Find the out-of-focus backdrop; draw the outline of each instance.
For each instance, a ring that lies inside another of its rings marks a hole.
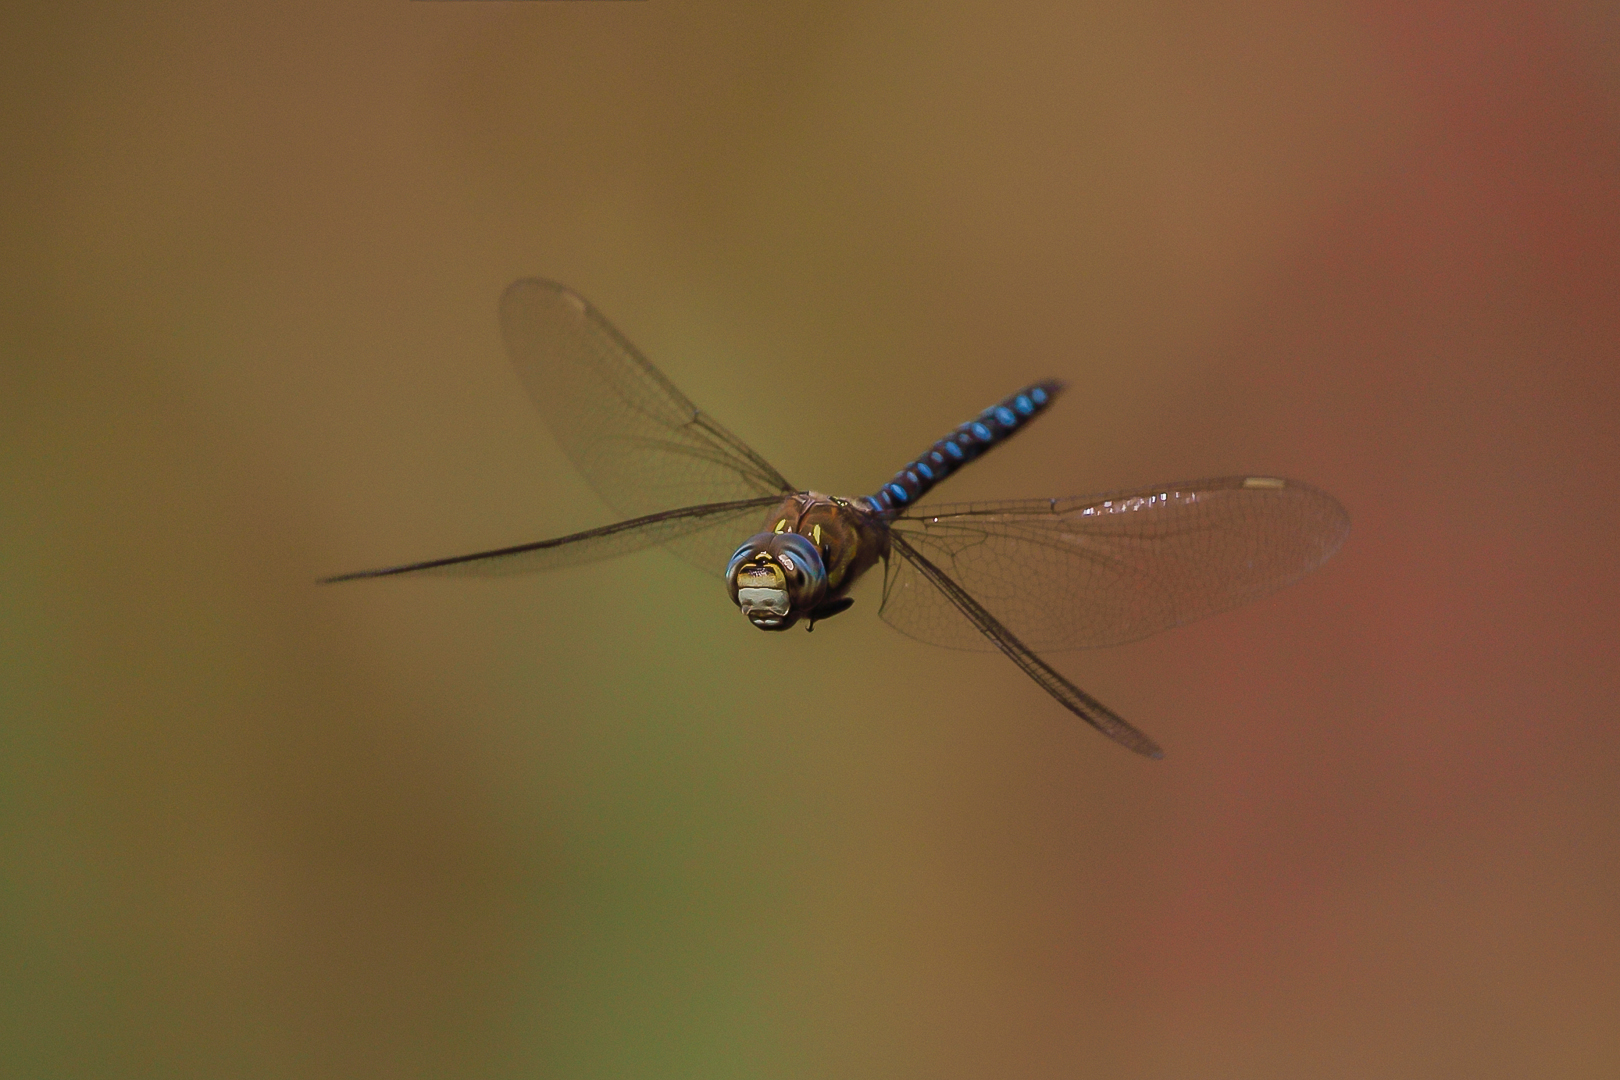
[[[654,3],[17,4],[0,30],[0,956],[0,1074],[18,1077],[1108,1077],[1611,1077],[1620,1074],[1620,579],[1615,568],[1620,480],[1620,19],[1607,3],[740,4]],[[539,578],[313,585],[319,575],[554,536],[610,520],[532,412],[500,349],[494,304],[509,280],[534,273],[568,282],[594,301],[686,391],[802,484],[861,494],[958,421],[1035,377],[1066,378],[1071,393],[1032,430],[949,483],[939,498],[1047,496],[1237,471],[1292,475],[1336,493],[1355,522],[1345,549],[1314,577],[1261,603],[1121,649],[1056,656],[1058,667],[1165,743],[1165,762],[1139,760],[1078,725],[1001,658],[920,646],[877,621],[874,589],[816,635],[756,633],[711,581],[661,551]]]

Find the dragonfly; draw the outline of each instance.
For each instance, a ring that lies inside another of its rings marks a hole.
[[[1040,653],[1123,644],[1253,600],[1302,578],[1332,556],[1348,535],[1349,517],[1334,497],[1306,484],[1273,476],[1227,476],[1091,495],[918,506],[930,489],[1043,416],[1064,389],[1056,379],[1029,384],[951,430],[870,495],[843,498],[799,487],[681,392],[593,306],[561,283],[531,277],[511,284],[499,304],[504,345],[525,388],[573,465],[622,520],[571,535],[462,555],[337,575],[323,583],[408,575],[497,576],[574,566],[660,546],[706,573],[723,575],[730,598],[753,626],[771,633],[830,619],[852,606],[851,587],[881,565],[880,618],[913,639],[954,649],[999,650],[1063,707],[1120,745],[1151,758],[1163,757],[1158,743],[1056,671]]]

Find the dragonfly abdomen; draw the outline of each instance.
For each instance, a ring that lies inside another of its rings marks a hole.
[[[866,497],[867,503],[878,512],[891,513],[903,510],[961,467],[1007,439],[1046,409],[1065,386],[1061,381],[1047,380],[1021,389],[984,411],[977,417],[960,425],[917,458],[903,466],[876,494]]]

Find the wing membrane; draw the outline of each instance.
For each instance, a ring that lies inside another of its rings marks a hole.
[[[1120,644],[1247,602],[1299,579],[1333,555],[1349,531],[1348,515],[1332,497],[1304,484],[1267,477],[1225,477],[1084,497],[943,506],[917,511],[894,522],[893,530],[976,599],[1031,649],[1046,651]],[[882,617],[906,635],[946,647],[981,650],[996,647],[911,560],[894,560],[886,580]]]
[[[712,535],[715,540],[736,547],[739,527],[777,500],[775,495],[734,502],[688,507],[629,520],[558,538],[471,554],[340,575],[322,580],[324,584],[411,573],[453,576],[502,576],[562,568],[629,554],[655,545],[700,540]]]
[[[965,617],[965,622],[994,647],[1006,655],[1060,704],[1111,739],[1136,752],[1152,758],[1162,758],[1163,752],[1153,740],[1059,674],[1036,655],[958,584],[914,548],[903,535],[892,536],[893,548],[909,566]]]
[[[684,506],[718,504],[787,493],[796,490],[773,467],[717,422],[697,408],[592,306],[563,285],[539,279],[522,279],[508,288],[501,302],[501,322],[507,350],[523,384],[565,452],[595,490],[617,513],[636,518]],[[721,572],[736,541],[693,532],[660,541],[678,555],[712,574]]]

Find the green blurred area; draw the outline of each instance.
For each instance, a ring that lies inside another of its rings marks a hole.
[[[1616,678],[1620,367],[1620,24],[1600,5],[746,5],[654,2],[22,6],[0,27],[0,1075],[21,1077],[1608,1077],[1620,1066]],[[1072,386],[1047,419],[940,490],[943,500],[1060,495],[1223,472],[1293,475],[1336,493],[1356,523],[1346,549],[1315,577],[1258,605],[1121,650],[1055,657],[1056,666],[1167,745],[1165,763],[1143,763],[1076,725],[1004,660],[922,647],[880,623],[874,587],[815,635],[755,633],[712,581],[661,552],[537,578],[313,585],[320,575],[555,536],[609,519],[529,408],[499,349],[494,303],[507,281],[533,273],[568,282],[600,307],[686,392],[799,483],[859,495],[964,417],[1037,377]]]

